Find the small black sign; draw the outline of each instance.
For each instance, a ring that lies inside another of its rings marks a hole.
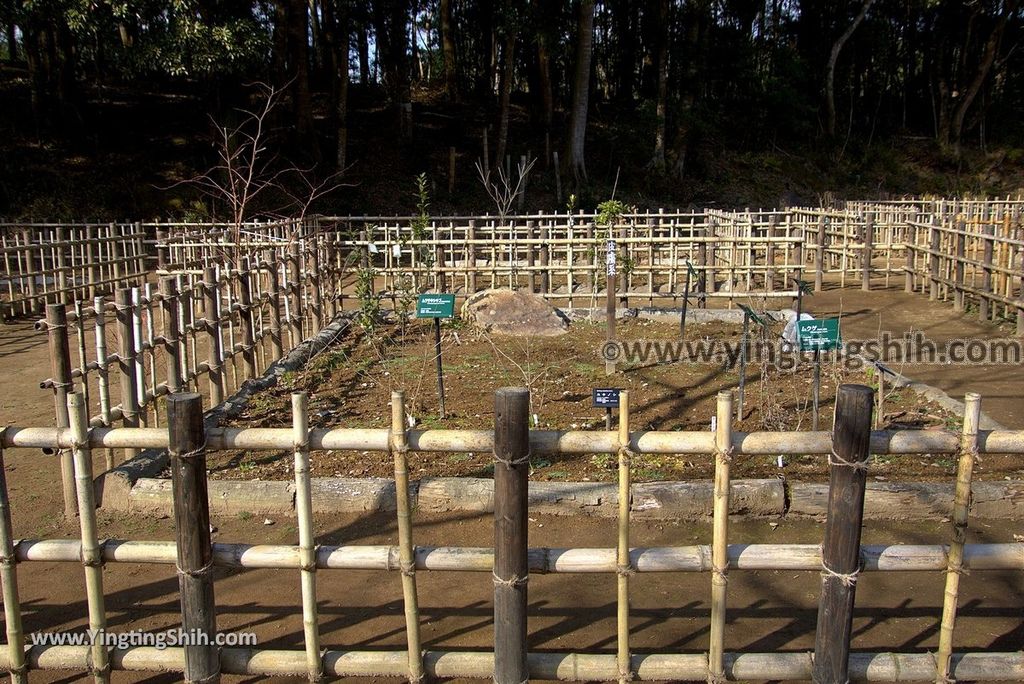
[[[598,408],[619,408],[619,397],[620,389],[616,388],[593,388],[593,407]]]

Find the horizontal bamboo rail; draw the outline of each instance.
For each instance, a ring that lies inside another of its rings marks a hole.
[[[934,681],[935,659],[930,653],[860,653],[851,653],[849,676],[854,682],[915,682]],[[615,654],[557,653],[528,653],[529,674],[532,679],[574,681],[618,681],[618,668]],[[725,677],[731,681],[771,680],[811,680],[812,654],[808,652],[785,653],[724,653]],[[223,648],[220,653],[222,674],[257,676],[303,676],[307,674],[304,651]],[[374,676],[403,678],[409,676],[406,651],[327,650],[323,651],[324,675],[336,677]],[[1024,652],[966,652],[952,654],[951,677],[961,681],[1012,681],[1024,679]],[[707,662],[704,654],[632,654],[630,671],[640,681],[707,681]],[[460,678],[491,679],[494,666],[494,653],[474,651],[424,651],[424,674],[431,678]],[[184,671],[184,648],[134,647],[109,651],[113,671]],[[32,646],[25,653],[30,669],[47,670],[88,670],[89,648],[82,646]],[[1,653],[0,669],[8,669],[9,654]]]
[[[727,548],[728,567],[735,570],[773,570],[818,571],[821,566],[821,550],[818,544],[730,544]],[[943,545],[892,545],[862,545],[860,554],[863,571],[919,572],[947,570],[949,546]],[[539,573],[616,573],[617,569],[616,548],[559,548],[535,547],[528,550],[529,571]],[[220,567],[258,569],[302,569],[302,546],[213,542],[213,563]],[[629,567],[640,573],[665,572],[712,572],[711,545],[691,545],[674,547],[635,547],[629,549]],[[317,569],[401,571],[400,550],[397,545],[321,546],[316,547],[315,564]],[[493,549],[485,547],[449,547],[415,546],[415,569],[429,571],[489,572],[493,566]],[[174,541],[137,541],[109,539],[98,542],[103,563],[173,564],[176,559]],[[1019,543],[964,544],[962,566],[971,571],[1024,570],[1024,546]],[[15,540],[14,553],[18,562],[81,562],[81,542],[73,539],[34,540]]]
[[[733,450],[736,455],[761,455],[790,454],[823,455],[831,453],[830,432],[764,432],[733,432]],[[875,430],[871,436],[871,453],[876,455],[955,453],[960,449],[958,435],[929,430]],[[616,452],[620,448],[616,431],[570,431],[530,430],[531,452],[535,454],[578,454]],[[643,454],[710,454],[715,452],[714,434],[709,432],[683,431],[635,431],[630,434],[628,450]],[[210,428],[207,434],[207,445],[210,450],[236,449],[251,450],[290,450],[293,446],[291,428]],[[408,430],[408,450],[420,452],[485,452],[493,448],[493,433],[485,430],[431,430]],[[309,450],[348,450],[388,452],[390,430],[382,428],[319,428],[309,430]],[[167,430],[159,428],[94,428],[88,433],[91,448],[167,448]],[[0,435],[0,447],[29,447],[45,449],[70,449],[74,444],[70,429],[53,427],[29,428],[11,426]],[[978,453],[983,454],[1024,454],[1024,430],[983,430],[978,432]]]

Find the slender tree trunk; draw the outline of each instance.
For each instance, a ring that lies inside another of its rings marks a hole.
[[[668,69],[669,11],[669,0],[659,0],[659,23],[662,28],[659,38],[659,43],[657,51],[657,64],[658,74],[657,81],[656,124],[654,154],[651,163],[652,168],[660,171],[665,169],[666,122],[668,79]]]
[[[338,171],[344,171],[347,164],[347,145],[348,137],[347,114],[348,109],[347,102],[350,79],[349,74],[349,57],[350,11],[348,0],[339,0],[337,23],[337,54],[336,75],[338,92],[336,102],[335,110],[337,121],[336,152],[336,163]]]
[[[860,11],[846,31],[838,38],[832,46],[825,72],[825,98],[826,120],[826,132],[829,138],[834,138],[836,134],[836,112],[834,86],[835,69],[841,52],[846,43],[863,21],[874,0],[864,0]]]
[[[585,183],[587,179],[584,149],[588,110],[594,22],[595,0],[581,0],[579,8],[575,71],[569,127],[569,149],[568,160],[569,166],[577,183]]]
[[[289,67],[288,60],[289,29],[288,24],[288,8],[285,0],[278,0],[274,4],[274,23],[272,37],[271,73],[277,76],[273,84],[279,87],[283,86],[288,80]],[[121,29],[122,45],[126,39],[127,32]]]
[[[612,15],[615,31],[615,40],[617,45],[615,98],[621,105],[632,106],[634,101],[633,92],[635,77],[637,40],[636,33],[635,9],[639,4],[629,0],[617,0],[611,4]],[[669,27],[663,25],[663,30],[667,32]]]
[[[503,65],[499,101],[499,116],[498,135],[496,151],[496,165],[501,166],[504,162],[506,152],[508,132],[510,101],[510,96],[514,75],[515,60],[514,55],[516,40],[516,34],[510,31],[505,40],[503,51]]]
[[[552,127],[554,112],[554,102],[551,73],[551,59],[546,36],[538,36],[537,47],[539,94],[541,104],[542,120],[545,133],[550,133]]]
[[[330,49],[323,37],[323,28],[317,6],[318,0],[308,0],[308,14],[310,23],[312,75],[314,81],[319,82],[325,66],[330,63],[327,54]]]
[[[360,85],[364,86],[368,85],[370,77],[369,57],[368,22],[363,9],[361,18],[357,35],[357,46],[359,66],[360,81]]]
[[[441,36],[445,82],[446,95],[449,101],[454,102],[459,99],[458,86],[458,76],[454,37],[453,39],[451,0],[440,0],[439,5],[441,29]]]
[[[1007,0],[1004,9],[987,40],[973,78],[968,86],[956,102],[951,121],[949,125],[950,129],[948,139],[952,144],[952,151],[955,156],[959,156],[961,138],[967,113],[989,75],[997,56],[1004,31],[1009,18],[1016,12],[1021,0]]]
[[[300,144],[305,145],[311,141],[313,130],[312,106],[309,79],[309,48],[308,37],[309,33],[308,6],[307,0],[290,0],[289,8],[289,35],[290,71],[292,78],[292,92],[296,134]],[[313,153],[315,156],[315,145],[313,145]]]
[[[8,53],[8,62],[12,64],[17,61],[18,55],[18,49],[16,35],[16,26],[13,22],[9,22],[6,27],[6,33]]]

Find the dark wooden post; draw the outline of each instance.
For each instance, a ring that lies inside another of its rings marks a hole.
[[[168,244],[167,246],[168,233],[166,229],[157,228],[156,232],[157,248],[157,264],[158,270],[165,271],[168,265]]]
[[[494,586],[495,663],[494,680],[495,684],[521,684],[529,679],[527,660],[527,592],[528,572],[527,552],[528,532],[527,524],[528,502],[529,438],[529,391],[525,388],[501,388],[495,394],[494,475],[494,529],[495,533]]]
[[[862,253],[862,291],[870,291],[871,264],[873,256],[874,228],[874,224],[875,218],[873,213],[868,213],[865,217],[864,233]]]
[[[991,318],[991,309],[989,296],[992,295],[993,277],[994,236],[995,230],[995,226],[990,223],[983,227],[984,240],[983,247],[983,274],[982,287],[983,293],[980,297],[979,316],[981,321],[986,322]]]
[[[215,646],[216,628],[213,577],[213,558],[211,541],[202,400],[198,393],[171,394],[167,399],[169,448],[177,551],[177,561],[183,630],[190,635],[205,635],[207,644],[189,644],[184,647],[184,681],[197,683],[220,682],[219,649]]]
[[[315,334],[322,329],[323,321],[323,305],[321,276],[319,267],[318,236],[311,236],[306,242],[308,273],[308,286],[311,290],[311,320],[313,328],[311,332]]]
[[[706,308],[706,299],[708,291],[708,253],[707,244],[703,239],[706,234],[706,229],[691,229],[691,235],[701,240],[698,243],[698,263],[700,267],[699,278],[697,285],[700,296],[698,300],[703,308]]]
[[[955,239],[954,284],[954,311],[963,311],[965,307],[964,277],[965,273],[965,231],[966,227],[963,220],[958,220],[955,225]]]
[[[46,325],[51,366],[57,428],[66,428],[70,426],[67,398],[73,388],[69,339],[66,308],[64,304],[47,304],[46,309]],[[65,517],[73,520],[77,514],[77,495],[75,487],[73,456],[71,450],[63,449],[59,451]]]
[[[276,252],[273,252],[268,265],[269,273],[269,304],[270,332],[272,351],[272,358],[275,362],[281,359],[283,355],[282,334],[280,272],[279,263]]]
[[[32,229],[26,228],[22,231],[24,246],[24,255],[25,271],[27,275],[27,286],[29,302],[29,313],[34,314],[40,311],[40,306],[41,300],[38,298],[36,280],[36,270],[35,255],[32,240]]]
[[[132,293],[130,288],[118,288],[115,293],[115,311],[117,326],[118,350],[118,372],[120,377],[121,407],[122,423],[124,427],[139,427],[139,411],[137,389],[137,377],[135,369],[137,351],[134,346]],[[124,450],[125,459],[129,460],[139,455],[140,449],[132,447]]]
[[[938,218],[933,218],[932,224],[929,230],[929,276],[930,280],[929,293],[929,300],[935,300],[938,298],[939,286],[939,247],[941,236],[939,229]]]
[[[775,241],[778,236],[778,219],[777,215],[773,214],[769,218],[769,223],[767,231],[767,236],[769,239],[766,245],[765,268],[765,288],[767,292],[771,292],[775,290],[774,273],[776,254],[776,246]],[[785,287],[785,274],[783,274],[783,287]],[[752,259],[750,266],[755,265]]]
[[[163,346],[167,354],[166,366],[167,386],[170,393],[182,392],[182,380],[180,355],[181,351],[181,345],[179,323],[179,295],[175,277],[162,277],[159,283],[159,291],[161,295],[161,307],[163,319]]]
[[[540,237],[541,241],[540,252],[541,278],[540,282],[541,292],[545,294],[549,293],[551,288],[550,273],[550,259],[549,232],[548,223],[543,223],[540,228]]]
[[[256,364],[252,296],[250,288],[250,272],[239,272],[238,276],[239,296],[239,308],[242,338],[242,354],[246,379],[256,378]]]
[[[433,225],[434,255],[437,291],[446,293],[446,279],[444,270],[445,262],[445,251],[444,246],[441,242],[442,238],[441,230],[438,224]]]
[[[829,505],[823,546],[821,590],[817,623],[814,659],[813,680],[816,684],[845,684],[848,680],[848,665],[856,581],[860,568],[860,544],[874,395],[872,388],[863,385],[843,384],[838,389],[833,434],[833,454],[830,458]]]
[[[535,252],[536,246],[533,242],[536,236],[536,225],[534,220],[528,220],[526,223],[527,247],[527,268],[528,274],[527,279],[529,292],[534,295],[537,291],[536,287],[535,256]]]
[[[211,408],[219,405],[224,399],[224,389],[223,356],[220,336],[219,307],[220,302],[219,291],[219,284],[214,267],[206,267],[204,271],[204,325],[208,340],[208,374]]]

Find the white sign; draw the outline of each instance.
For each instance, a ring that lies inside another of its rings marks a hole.
[[[607,270],[607,275],[612,276],[616,275],[616,262],[617,258],[616,251],[616,244],[614,240],[607,240],[607,254],[606,258]]]
[[[368,244],[368,251],[375,254],[379,252],[379,251],[378,247],[372,242]]]

